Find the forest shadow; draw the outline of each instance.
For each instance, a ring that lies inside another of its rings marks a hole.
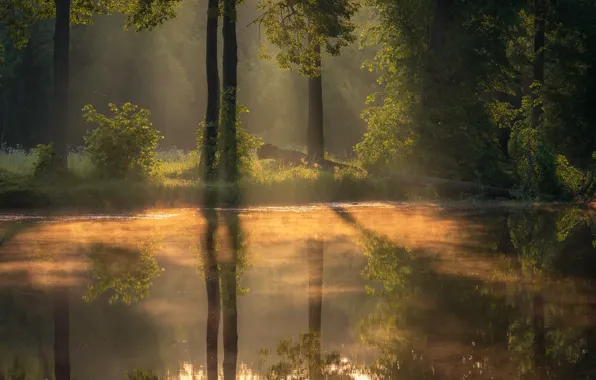
[[[13,281],[3,284],[0,288],[0,302],[4,311],[0,317],[0,371],[5,378],[53,378],[57,380],[65,380],[73,377],[86,378],[100,377],[119,378],[127,370],[124,358],[136,350],[142,350],[146,358],[148,351],[154,350],[152,363],[159,363],[158,326],[152,323],[141,310],[133,307],[105,306],[118,302],[128,305],[141,299],[148,295],[152,279],[156,274],[156,263],[151,260],[152,253],[105,244],[96,244],[88,246],[66,240],[61,242],[63,248],[73,244],[77,247],[60,256],[60,263],[70,262],[69,256],[88,256],[93,277],[86,291],[82,289],[86,282],[83,274],[77,276],[77,281],[73,283],[71,269],[68,264],[63,271],[57,266],[50,283],[42,285],[32,279],[38,274],[24,267],[9,274]],[[47,260],[47,257],[32,257],[26,252],[20,252],[30,260]],[[107,351],[104,346],[107,342],[114,343]],[[15,251],[10,259],[15,260],[19,254]],[[154,265],[146,265],[148,260]]]
[[[539,218],[535,215],[521,215],[522,221],[510,216],[496,224],[508,228],[492,234],[497,238],[498,249],[503,248],[503,235],[513,242],[508,243],[506,255],[516,259],[509,268],[496,268],[494,275],[507,275],[511,270],[519,272],[519,277],[532,276],[533,281],[521,287],[516,286],[517,281],[508,283],[435,270],[436,266],[420,248],[400,246],[360,225],[348,209],[333,207],[337,215],[362,233],[362,247],[368,263],[362,275],[381,286],[371,288],[371,295],[379,299],[379,309],[363,322],[363,340],[378,348],[381,354],[377,365],[371,368],[372,373],[384,379],[401,377],[422,378],[429,376],[444,378],[457,378],[474,374],[480,378],[515,378],[519,376],[546,379],[553,379],[571,374],[582,376],[594,369],[594,321],[588,325],[577,323],[577,304],[570,307],[557,301],[552,292],[570,295],[569,291],[578,292],[577,288],[544,285],[554,274],[553,248],[557,238],[557,230],[551,227],[558,220],[565,220],[567,231],[577,225],[567,213],[567,218]],[[585,318],[592,318],[593,305],[575,296],[584,305],[581,314]],[[527,226],[524,221],[532,220],[543,225]],[[568,251],[560,258],[574,256],[573,251]]]

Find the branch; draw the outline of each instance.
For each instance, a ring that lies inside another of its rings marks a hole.
[[[255,19],[248,24],[247,25],[246,27],[248,27],[252,25],[260,22],[270,11],[271,10],[268,10],[260,15]]]

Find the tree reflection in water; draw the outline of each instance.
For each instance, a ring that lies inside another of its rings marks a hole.
[[[427,252],[398,245],[388,238],[373,233],[360,225],[344,210],[339,215],[361,231],[364,251],[369,263],[363,272],[367,279],[383,284],[380,290],[371,290],[371,294],[380,300],[379,308],[363,325],[365,342],[378,348],[381,356],[371,370],[374,376],[382,379],[403,378],[407,379],[440,378],[527,378],[546,379],[586,377],[585,368],[594,366],[594,347],[588,347],[587,339],[594,335],[594,320],[583,326],[571,325],[564,320],[579,310],[559,303],[566,291],[576,294],[593,288],[593,280],[587,289],[574,273],[564,273],[561,263],[579,260],[586,264],[587,250],[593,257],[592,236],[584,236],[582,249],[578,249],[577,239],[586,234],[585,213],[573,209],[557,213],[542,211],[509,213],[506,217],[507,233],[511,242],[509,252],[485,252],[490,258],[503,253],[509,266],[499,266],[493,278],[477,279],[454,276],[436,270],[431,255]],[[493,242],[484,242],[486,247],[503,248],[498,238]],[[568,236],[574,236],[572,245],[566,243]],[[592,257],[590,266],[594,269],[596,261]]]
[[[589,379],[594,375],[596,346],[594,319],[596,308],[589,298],[593,295],[596,264],[593,214],[576,208],[555,211],[513,209],[488,217],[475,217],[481,232],[466,232],[466,241],[455,241],[452,248],[441,245],[431,248],[402,244],[394,238],[377,233],[358,222],[348,210],[336,209],[337,215],[357,231],[366,262],[361,274],[371,283],[368,297],[379,306],[361,321],[362,346],[376,347],[376,362],[366,371],[358,371],[338,353],[323,352],[323,265],[332,261],[332,242],[325,243],[322,238],[309,240],[303,257],[308,266],[308,331],[295,340],[283,340],[277,347],[278,360],[265,370],[264,377],[278,380],[290,375],[297,379],[337,379],[360,378],[393,379],[459,378],[472,379]],[[208,288],[207,301],[207,378],[241,378],[257,375],[238,364],[238,312],[239,278],[247,262],[239,214],[214,210],[206,219],[201,258]],[[15,314],[3,316],[1,326],[19,326],[18,320],[27,320],[28,331],[42,319],[47,320],[47,369],[33,367],[44,353],[9,351],[10,357],[0,358],[4,378],[38,378],[44,371],[58,380],[70,378],[71,349],[69,341],[72,308],[77,310],[74,293],[66,285],[53,287],[52,293],[39,293],[36,297],[45,299],[43,307],[30,297],[13,289],[3,289],[0,298],[3,309]],[[87,300],[102,299],[116,303],[138,302],[148,295],[154,279],[161,271],[154,257],[155,244],[145,244],[131,249],[110,245],[92,245],[88,247],[93,282],[88,289]],[[440,264],[446,249],[461,251],[462,263],[473,254],[477,260],[492,259],[494,274],[474,276],[446,271]],[[206,375],[193,363],[184,363],[181,374],[165,375],[169,378]],[[223,323],[224,349],[223,365],[218,368],[217,341],[220,318]],[[129,372],[129,379],[156,380],[156,374],[139,370]],[[225,224],[223,239],[216,245],[218,223]],[[33,308],[38,306],[46,312],[32,319]],[[34,339],[23,346],[35,347]],[[15,343],[15,339],[5,341],[7,345]],[[481,247],[471,252],[478,241]]]

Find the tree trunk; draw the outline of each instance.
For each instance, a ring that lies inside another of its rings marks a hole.
[[[316,64],[319,70],[319,75],[316,77],[309,77],[308,81],[309,91],[309,105],[307,137],[307,153],[309,158],[313,160],[324,160],[324,134],[323,111],[323,104],[321,64],[320,56],[321,52],[320,45],[315,46],[315,52],[319,57]]]
[[[66,168],[67,162],[67,135],[69,128],[69,56],[70,30],[70,12],[71,0],[55,0],[56,13],[54,37],[54,59],[53,63],[54,81],[54,135],[52,138],[57,156],[58,163],[62,168]]]
[[[223,312],[223,332],[224,354],[223,368],[224,370],[224,380],[235,380],[237,369],[238,343],[237,321],[238,317],[237,308],[237,273],[238,255],[241,248],[241,234],[238,214],[235,212],[230,212],[226,217],[226,221],[230,245],[231,257],[231,261],[223,266],[225,272],[224,293],[221,298],[224,299]]]
[[[218,63],[217,35],[219,11],[219,5],[218,0],[209,0],[208,5],[206,35],[206,69],[207,91],[207,103],[205,119],[205,125],[203,133],[203,141],[201,165],[204,171],[204,178],[206,182],[214,182],[216,179],[216,169],[215,165],[216,157],[218,134],[220,103],[220,97]]]
[[[309,364],[309,379],[318,380],[322,379],[321,356],[321,336],[322,314],[322,300],[324,252],[324,242],[320,240],[309,240],[307,249],[308,261],[308,273],[309,285],[308,290],[309,330],[315,337],[315,345],[313,355]]]
[[[69,293],[67,288],[56,290],[54,297],[54,368],[56,380],[70,380],[71,371],[70,360],[70,325],[69,316],[70,310]]]
[[[447,38],[448,27],[452,16],[453,10],[454,0],[434,0],[434,11],[428,44],[428,51],[424,63],[420,103],[419,125],[422,144],[427,146],[432,150],[445,143],[436,138],[439,128],[445,128],[441,125],[443,116],[440,111],[440,104],[445,101],[442,101],[444,84],[450,79],[444,77],[446,70],[442,70],[444,64],[441,58]],[[439,157],[424,155],[422,158],[428,162],[426,164],[433,174],[438,173],[434,170],[439,170],[441,162]]]
[[[222,158],[222,163],[224,167],[224,177],[227,182],[234,183],[238,178],[237,134],[236,127],[237,74],[237,69],[238,59],[237,55],[236,14],[236,0],[224,0],[223,31],[222,29],[223,41],[223,93],[222,132],[224,143]]]
[[[207,309],[206,343],[207,363],[207,370],[208,380],[218,380],[218,342],[220,318],[221,313],[220,292],[220,285],[218,265],[216,253],[217,212],[212,205],[207,205],[206,215],[207,221],[205,241],[204,270],[208,304]]]
[[[8,119],[10,110],[9,110],[7,97],[5,92],[2,97],[3,102],[2,123],[2,130],[0,133],[0,147],[1,149],[5,139],[5,138],[8,127]]]
[[[446,39],[446,32],[451,16],[454,0],[436,0],[435,5],[434,14],[429,43],[429,50],[434,53],[439,53],[443,51],[444,46]]]

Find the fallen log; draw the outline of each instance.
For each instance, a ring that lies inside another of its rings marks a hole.
[[[435,187],[439,190],[443,190],[466,193],[478,193],[497,198],[503,198],[510,199],[514,198],[510,190],[498,187],[490,186],[486,186],[476,183],[464,181],[423,176],[416,176],[394,175],[386,178],[405,186],[416,187],[422,187],[431,186]],[[271,144],[265,144],[257,150],[257,157],[260,159],[273,159],[287,165],[299,165],[303,163],[312,163],[306,154],[296,151],[283,149]],[[356,169],[354,170],[364,171],[364,169],[327,160],[318,160],[316,163],[326,170],[335,167]]]
[[[299,165],[304,163],[312,165],[317,165],[324,169],[332,169],[335,167],[339,168],[352,169],[363,172],[366,171],[361,168],[324,159],[320,159],[313,162],[306,154],[296,151],[283,149],[271,144],[263,144],[257,151],[257,157],[260,159],[273,159],[285,165]]]

